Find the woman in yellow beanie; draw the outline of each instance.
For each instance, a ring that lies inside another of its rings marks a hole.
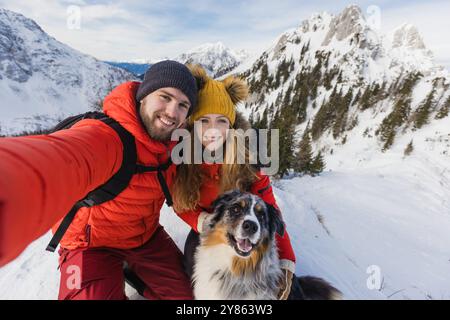
[[[188,275],[192,276],[193,258],[195,250],[199,243],[198,233],[202,231],[203,222],[205,218],[211,211],[211,204],[222,193],[230,190],[237,189],[258,195],[267,203],[278,209],[272,190],[269,177],[265,175],[248,161],[245,164],[238,164],[237,158],[239,154],[244,153],[247,160],[249,154],[248,150],[238,150],[235,139],[226,139],[227,129],[249,129],[250,125],[236,111],[236,104],[245,100],[248,94],[248,85],[242,80],[232,76],[220,81],[209,78],[204,70],[199,66],[191,66],[191,71],[196,78],[200,88],[196,111],[191,115],[189,127],[191,141],[197,139],[201,142],[203,150],[207,150],[213,153],[221,147],[223,151],[224,159],[223,163],[208,163],[194,164],[193,158],[190,164],[180,164],[177,168],[177,174],[171,191],[173,196],[175,213],[192,227],[185,244],[185,268]],[[291,289],[292,277],[295,271],[295,255],[288,235],[286,231],[283,236],[276,235],[280,261],[284,274],[280,287],[279,299],[287,299]]]

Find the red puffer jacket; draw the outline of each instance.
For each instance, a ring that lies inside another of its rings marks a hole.
[[[0,139],[0,266],[16,257],[28,244],[46,232],[68,212],[75,202],[83,198],[86,194],[105,182],[120,168],[123,149],[120,139],[114,130],[99,120],[81,120],[70,129],[60,131],[47,135]],[[61,246],[68,249],[105,246],[117,248],[133,248],[144,244],[152,235],[159,224],[159,214],[164,201],[164,196],[158,181],[156,172],[134,175],[129,185],[118,197],[101,205],[80,209],[61,242]],[[115,88],[104,100],[104,112],[117,121],[135,137],[138,163],[149,166],[156,166],[167,162],[175,142],[167,144],[151,140],[136,114],[135,97],[139,82],[127,82]],[[169,187],[175,173],[175,166],[171,166],[164,174]]]
[[[219,194],[220,164],[207,164],[205,163],[201,165],[206,177],[200,188],[200,200],[197,209],[192,211],[177,212],[177,215],[188,224],[197,232],[198,231],[199,220],[202,211],[210,211],[211,203],[217,198]],[[286,268],[295,273],[295,256],[288,233],[285,231],[283,238],[276,234],[279,255],[282,267]],[[272,189],[269,177],[258,171],[258,180],[253,183],[250,192],[261,197],[265,202],[278,208]]]

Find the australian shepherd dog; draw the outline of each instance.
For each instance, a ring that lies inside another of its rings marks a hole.
[[[195,251],[193,280],[194,286],[194,295],[196,299],[241,300],[247,299],[270,300],[277,299],[280,279],[282,277],[275,237],[276,233],[283,235],[284,231],[284,225],[280,215],[277,210],[255,195],[234,190],[223,194],[213,203],[214,212],[205,219],[203,231],[200,235],[200,244]],[[341,292],[320,278],[312,277],[298,277],[294,276],[291,293],[288,299],[341,299]]]

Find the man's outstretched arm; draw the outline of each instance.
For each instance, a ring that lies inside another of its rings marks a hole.
[[[0,267],[18,256],[31,242],[45,233],[68,212],[75,203],[91,191],[108,180],[121,166],[123,147],[120,139],[114,130],[107,125],[97,120],[83,120],[70,129],[59,131],[49,135],[45,135],[0,139]]]

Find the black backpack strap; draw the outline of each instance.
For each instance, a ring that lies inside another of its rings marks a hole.
[[[59,244],[59,243],[70,225],[79,209],[83,207],[89,207],[93,206],[93,201],[88,199],[82,200],[77,202],[63,219],[57,230],[53,236],[46,249],[47,251],[54,252]]]
[[[117,122],[113,118],[100,119],[100,120],[115,130],[118,134],[122,142],[123,148],[122,164],[118,171],[107,182],[88,194],[86,198],[92,199],[96,205],[113,199],[117,196],[128,186],[130,181],[134,174],[137,160],[137,153],[134,136],[125,129]]]
[[[152,166],[136,165],[136,173],[154,172],[155,170],[157,173],[157,177],[162,190],[165,196],[167,205],[170,207],[173,205],[173,201],[170,192],[169,188],[163,175],[163,171],[165,171],[169,168],[172,163],[171,159],[169,157],[169,160],[165,163],[161,165],[157,166]]]
[[[132,287],[142,296],[144,296],[144,293],[147,286],[146,285],[142,280],[134,271],[129,268],[127,264],[123,266],[123,272],[126,283],[127,283]]]
[[[270,183],[269,185],[268,185],[265,187],[259,190],[256,191],[261,195],[267,190],[272,187]]]
[[[91,112],[83,115],[71,117],[65,120],[53,130],[55,131],[69,128],[75,123],[83,119],[97,119],[103,122],[115,130],[121,139],[123,146],[123,155],[121,167],[105,184],[100,186],[96,189],[88,193],[86,197],[75,204],[64,218],[48,245],[46,250],[54,252],[74,218],[79,209],[83,207],[91,207],[113,199],[126,188],[135,172],[135,168],[137,159],[137,155],[134,137],[117,122],[103,114],[96,112]]]
[[[90,111],[92,112],[88,112],[81,114],[75,115],[67,118],[63,120],[59,123],[52,129],[49,131],[52,133],[60,130],[67,129],[71,127],[76,123],[84,119],[98,119],[107,118],[107,116],[103,113],[95,111]]]

